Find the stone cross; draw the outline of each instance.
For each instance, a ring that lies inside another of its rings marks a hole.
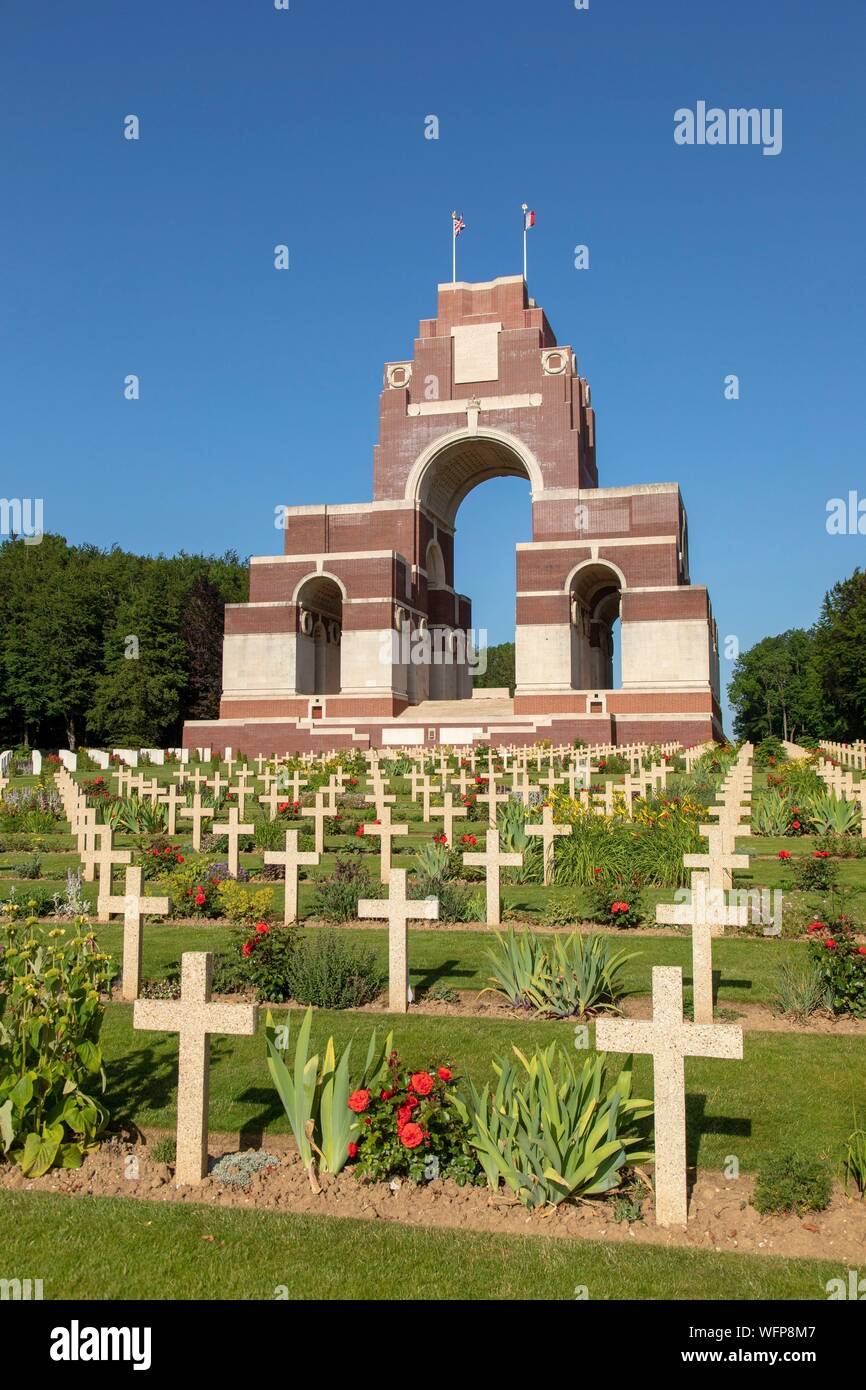
[[[360,900],[358,904],[358,919],[383,919],[387,921],[389,936],[389,1008],[391,1012],[406,1013],[410,1001],[408,951],[408,924],[409,920],[438,920],[439,906],[437,899],[408,900],[406,894],[406,869],[391,869],[389,875],[389,897],[385,900]]]
[[[179,813],[182,818],[191,818],[193,822],[192,844],[196,852],[200,852],[201,842],[201,823],[203,818],[213,818],[215,813],[214,807],[201,806],[201,793],[197,791],[194,794],[192,807],[181,808]]]
[[[284,866],[285,880],[284,925],[297,921],[298,893],[298,867],[302,865],[318,865],[320,858],[319,854],[314,852],[299,852],[298,847],[298,829],[286,829],[285,838],[285,848],[281,851],[265,850],[263,858],[265,864],[278,864]]]
[[[486,793],[478,793],[476,798],[477,802],[488,803],[488,824],[491,828],[495,828],[497,824],[497,805],[507,802],[509,798],[508,794],[497,792],[495,780],[488,780]]]
[[[210,1001],[213,958],[210,952],[191,952],[182,955],[181,1000],[137,1000],[133,1013],[133,1028],[179,1033],[177,1119],[177,1140],[175,1178],[177,1184],[199,1184],[207,1174],[207,1157],[209,1078],[209,1041],[212,1034],[254,1036],[257,1026],[257,1007],[253,1005],[215,1003]]]
[[[500,871],[502,867],[523,865],[523,857],[521,853],[501,853],[500,848],[499,833],[497,829],[489,829],[486,833],[486,848],[484,852],[473,852],[463,853],[463,863],[468,866],[484,867],[486,874],[486,915],[488,924],[498,926],[501,920],[500,903]]]
[[[712,937],[720,935],[726,925],[743,926],[748,925],[748,906],[728,906],[723,890],[710,887],[709,873],[697,872],[692,874],[691,901],[684,904],[657,904],[656,921],[661,924],[690,925],[692,944],[693,1008],[695,1023],[713,1023]]]
[[[291,801],[300,801],[300,788],[308,786],[308,779],[302,777],[300,771],[296,768],[290,775],[284,768],[279,775],[279,783],[291,791]]]
[[[652,1021],[599,1019],[596,1025],[596,1046],[599,1051],[649,1054],[653,1057],[655,1126],[655,1205],[656,1223],[661,1226],[684,1225],[687,1220],[686,1116],[684,1058],[690,1056],[732,1059],[743,1059],[743,1031],[739,1026],[689,1023],[682,1018],[682,972],[680,967],[656,967],[652,971]]]
[[[453,794],[450,791],[443,793],[443,806],[431,808],[431,816],[443,816],[443,831],[449,848],[453,848],[453,823],[455,818],[464,818],[468,813],[465,807],[458,808],[453,806]]]
[[[554,845],[555,837],[571,835],[573,827],[569,824],[555,824],[553,820],[553,811],[551,806],[545,805],[542,812],[542,824],[524,824],[524,829],[527,834],[535,836],[541,835],[543,847],[543,866],[544,870],[543,883],[548,886],[553,883],[554,873]]]
[[[176,827],[176,819],[178,807],[185,804],[185,795],[179,793],[177,785],[172,782],[159,797],[159,802],[167,806],[167,834],[174,837],[177,832]]]
[[[321,855],[324,851],[324,820],[333,814],[333,808],[326,807],[322,791],[317,791],[315,795],[315,804],[313,808],[305,813],[314,819],[314,848],[316,853]]]
[[[408,835],[408,824],[395,825],[391,823],[391,812],[389,806],[384,806],[378,824],[366,823],[362,827],[364,835],[370,834],[380,836],[380,879],[382,883],[388,883],[391,871],[391,842],[394,837]]]
[[[853,795],[853,799],[859,804],[861,811],[861,836],[866,839],[866,777],[864,777],[856,784]]]
[[[259,754],[254,760],[258,775],[261,777],[270,760],[266,756]]]
[[[188,781],[191,783],[196,794],[200,793],[202,785],[209,785],[208,779],[202,772],[200,768],[196,766],[195,770],[188,775]]]
[[[223,779],[220,772],[219,768],[217,768],[212,779],[208,780],[207,784],[212,791],[215,804],[219,801],[223,790],[227,789],[230,784],[230,779]]]
[[[243,817],[246,813],[246,803],[247,799],[255,794],[254,789],[245,782],[239,783],[235,788],[230,789],[230,795],[235,798],[240,816]]]
[[[135,867],[127,867],[125,877],[125,891],[123,895],[114,896],[109,894],[103,900],[107,914],[124,914],[122,999],[127,1000],[137,1000],[140,990],[143,922],[142,917],[146,914],[164,916],[169,912],[169,898],[153,898],[142,896],[142,869]]]
[[[94,852],[93,861],[99,876],[97,907],[97,920],[103,922],[108,920],[109,913],[105,900],[111,896],[112,864],[130,865],[132,853],[128,850],[116,850],[112,848],[113,833],[108,826],[100,828],[100,848]]]
[[[372,794],[364,796],[364,803],[375,806],[377,819],[383,820],[385,807],[395,804],[397,799],[395,794],[386,794],[385,784],[378,780],[372,784],[374,789]]]
[[[237,880],[239,865],[239,840],[242,836],[254,833],[255,827],[251,824],[240,823],[237,807],[232,807],[229,812],[227,825],[212,824],[212,834],[217,835],[226,835],[228,839],[228,868],[231,876]]]
[[[285,802],[287,798],[284,793],[280,792],[276,782],[273,782],[266,793],[258,797],[259,803],[269,808],[269,818],[272,822],[276,817],[279,805]]]
[[[709,872],[709,888],[714,891],[732,887],[732,871],[736,869],[749,868],[749,855],[726,852],[726,843],[732,838],[725,821],[712,825],[701,825],[699,829],[701,835],[709,840],[708,850],[707,854],[687,854],[682,857],[685,868],[704,870]]]

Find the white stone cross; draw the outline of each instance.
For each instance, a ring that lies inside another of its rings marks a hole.
[[[377,819],[384,819],[384,811],[386,806],[394,805],[397,799],[395,794],[387,794],[385,784],[377,780],[373,785],[373,794],[365,795],[363,799],[366,804],[375,806]]]
[[[314,848],[316,853],[321,855],[324,851],[324,820],[333,814],[333,808],[325,805],[322,791],[316,791],[315,796],[315,803],[314,807],[305,811],[304,815],[314,818]]]
[[[501,793],[497,792],[495,780],[489,779],[487,783],[487,791],[483,793],[479,792],[476,797],[476,801],[488,804],[488,824],[492,829],[497,826],[498,805],[509,801],[509,795],[505,792]]]
[[[115,896],[110,894],[103,899],[107,915],[122,913],[124,917],[122,995],[123,1000],[137,1000],[140,991],[143,923],[142,919],[145,914],[160,916],[168,915],[169,901],[166,897],[154,898],[142,896],[142,869],[137,867],[127,867],[125,877],[124,894]]]
[[[194,792],[192,807],[181,808],[179,813],[182,818],[191,818],[193,822],[192,844],[196,852],[200,852],[201,842],[201,823],[204,818],[213,818],[215,813],[213,806],[202,806],[200,792]]]
[[[202,771],[200,767],[196,766],[193,772],[188,774],[188,780],[192,785],[195,793],[200,793],[203,785],[209,785],[207,777]]]
[[[748,855],[730,852],[728,847],[735,834],[729,827],[727,822],[722,821],[712,825],[700,825],[699,833],[709,841],[707,854],[687,854],[682,857],[685,868],[705,870],[709,873],[709,888],[713,890],[730,888],[732,884],[732,870],[737,869],[748,869],[750,861]]]
[[[314,852],[302,852],[298,850],[298,829],[292,828],[285,831],[285,848],[281,851],[265,850],[263,858],[264,864],[278,864],[284,867],[285,883],[284,925],[297,921],[298,893],[298,867],[302,865],[318,865],[320,858],[319,854]]]
[[[180,793],[176,784],[172,782],[159,797],[159,802],[166,805],[168,810],[167,819],[167,834],[172,837],[177,833],[176,826],[176,819],[178,807],[185,805],[185,795]]]
[[[111,896],[111,888],[112,864],[130,865],[132,853],[128,850],[116,850],[112,848],[113,834],[109,826],[100,827],[100,848],[94,852],[93,861],[99,876],[99,882],[97,904],[97,920],[103,922],[108,920],[109,913],[105,900]]]
[[[528,835],[541,836],[543,847],[543,883],[548,886],[553,883],[554,873],[554,845],[555,837],[571,835],[573,827],[569,824],[556,824],[553,820],[553,811],[551,806],[545,805],[542,812],[542,823],[524,824],[524,830]]]
[[[683,904],[657,904],[656,921],[661,924],[687,925],[691,928],[692,950],[693,1003],[694,1020],[699,1023],[713,1023],[712,936],[721,935],[725,926],[744,926],[748,924],[748,905],[728,906],[724,890],[710,887],[709,873],[696,871],[692,876],[691,900]]]
[[[438,920],[439,906],[437,898],[411,900],[406,898],[406,869],[391,869],[389,876],[389,899],[371,900],[360,900],[358,904],[358,919],[387,920],[389,936],[389,1008],[391,1012],[407,1013],[409,1000],[408,925],[409,920]]]
[[[596,1046],[599,1051],[648,1054],[653,1057],[655,1126],[655,1222],[661,1226],[685,1224],[687,1220],[687,1161],[684,1057],[691,1056],[731,1059],[743,1059],[743,1033],[739,1026],[689,1023],[684,1020],[682,1005],[682,972],[680,967],[655,967],[652,972],[652,1021],[599,1019],[596,1025]]]
[[[207,1173],[209,1073],[209,1041],[212,1034],[254,1036],[257,1026],[257,1007],[253,1005],[216,1003],[210,1001],[213,957],[208,951],[182,954],[181,1000],[137,1000],[133,1012],[133,1028],[143,1030],[179,1033],[177,1116],[177,1138],[175,1180],[178,1185],[200,1183]]]
[[[503,853],[500,849],[499,833],[497,829],[488,829],[486,833],[486,847],[484,852],[465,852],[462,857],[465,865],[485,868],[486,876],[486,916],[488,924],[498,926],[501,920],[500,901],[500,871],[502,867],[523,865],[523,855],[519,853]]]
[[[279,805],[284,803],[287,800],[285,794],[280,792],[276,782],[273,782],[265,794],[258,797],[259,803],[269,808],[269,818],[272,822],[276,817]]]
[[[443,816],[443,831],[449,848],[453,848],[453,834],[454,828],[453,823],[456,818],[466,817],[468,810],[464,807],[454,807],[452,794],[449,790],[443,794],[443,806],[431,808],[431,816]]]
[[[233,806],[229,811],[227,825],[213,823],[212,828],[213,835],[226,835],[228,839],[228,867],[230,875],[234,878],[238,878],[239,860],[239,840],[242,836],[254,833],[255,827],[251,824],[240,823],[238,809]]]
[[[395,837],[408,835],[408,824],[392,825],[390,806],[384,806],[378,824],[366,823],[362,826],[364,835],[375,835],[380,837],[380,882],[385,883],[390,882],[392,846],[391,841]]]

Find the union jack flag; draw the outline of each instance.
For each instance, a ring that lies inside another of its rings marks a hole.
[[[461,214],[459,217],[455,210],[452,214],[453,224],[453,234],[455,238],[465,229],[465,223]]]

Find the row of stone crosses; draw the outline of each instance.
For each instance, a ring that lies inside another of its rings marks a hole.
[[[690,898],[685,904],[657,906],[657,922],[689,926],[692,940],[693,1022],[684,1019],[682,968],[653,966],[651,1020],[600,1019],[596,1024],[596,1047],[602,1051],[647,1054],[653,1058],[655,1123],[655,1218],[662,1227],[686,1223],[688,1206],[684,1057],[743,1058],[742,1028],[713,1023],[712,939],[728,925],[746,925],[749,909],[727,903],[733,869],[748,867],[748,856],[734,853],[736,837],[751,834],[744,820],[751,795],[751,745],[745,745],[725,779],[715,806],[708,809],[713,822],[699,827],[708,844],[706,854],[685,856],[684,865],[693,870]],[[60,768],[56,779],[72,829],[77,837],[85,875],[100,874],[99,920],[123,913],[123,998],[134,1000],[134,1028],[179,1034],[176,1183],[199,1184],[207,1174],[209,1039],[214,1034],[253,1036],[258,1026],[256,1005],[218,1003],[211,999],[212,952],[183,953],[179,1001],[140,1000],[143,916],[167,914],[168,899],[143,896],[141,869],[126,867],[125,894],[116,898],[110,890],[113,864],[129,865],[130,851],[112,849],[111,827],[96,825],[95,814],[65,768]],[[389,1009],[406,1013],[410,999],[408,922],[438,918],[438,900],[408,900],[405,870],[387,868],[388,899],[360,901],[359,917],[386,920],[389,933]],[[523,862],[520,854],[501,854],[497,830],[489,827],[484,853],[464,855],[465,861],[487,869],[488,918],[499,918],[499,870]],[[287,900],[293,871],[296,898],[297,863],[318,860],[318,854],[298,860],[297,830],[288,830],[285,850],[267,862],[285,862]],[[545,881],[557,834],[570,834],[571,826],[554,825],[549,805],[537,830],[545,847]],[[380,790],[376,795],[377,809],[390,813]]]

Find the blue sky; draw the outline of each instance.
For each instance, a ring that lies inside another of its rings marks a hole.
[[[464,212],[459,277],[478,280],[520,271],[520,201],[538,211],[530,242],[529,288],[591,382],[597,417],[601,485],[679,480],[690,516],[692,579],[709,584],[721,632],[742,643],[813,620],[825,589],[864,561],[863,537],[826,535],[826,500],[866,486],[863,463],[864,335],[862,84],[866,16],[857,0],[591,2],[583,13],[569,0],[439,0],[435,6],[293,0],[287,13],[268,0],[150,0],[135,7],[106,0],[70,3],[6,6],[0,60],[2,346],[0,495],[44,497],[46,527],[72,538],[148,551],[237,549],[242,555],[275,551],[274,504],[368,499],[383,361],[409,354],[418,319],[435,314],[436,282],[450,277],[450,208]],[[506,479],[479,488],[461,508],[458,585],[474,597],[476,622],[496,641],[513,636],[513,542],[531,536],[527,487]],[[697,104],[783,108],[783,152],[768,158],[756,147],[680,147],[673,142],[674,110]],[[273,246],[290,245],[291,270],[273,270]],[[141,400],[124,401],[123,378],[140,375]],[[575,244],[590,246],[590,271],[573,269]],[[123,118],[139,115],[141,140],[123,140]],[[740,376],[740,400],[724,400],[724,376]],[[439,141],[423,138],[428,114],[440,118]]]

